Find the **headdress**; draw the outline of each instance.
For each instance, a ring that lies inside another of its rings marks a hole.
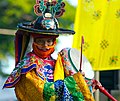
[[[36,0],[36,4],[34,6],[34,10],[35,14],[39,17],[37,19],[31,22],[19,23],[18,26],[18,31],[16,32],[15,41],[15,60],[16,60],[15,62],[16,64],[23,58],[27,51],[30,52],[27,50],[30,50],[29,45],[29,44],[31,40],[30,35],[32,34],[41,35],[45,35],[50,37],[50,34],[52,38],[54,36],[58,37],[60,35],[70,34],[74,34],[75,32],[72,30],[65,29],[63,28],[59,28],[59,24],[57,20],[57,18],[61,16],[65,12],[64,7],[65,7],[65,3],[60,0]]]
[[[31,22],[27,22],[18,24],[18,28],[25,31],[39,34],[49,34],[53,35],[66,34],[72,34],[76,33],[72,30],[65,29],[61,28],[59,28],[59,24],[57,20],[57,18],[61,16],[65,12],[64,7],[65,7],[65,3],[63,2],[61,1],[63,0],[58,0],[58,2],[55,0],[36,0],[36,4],[34,6],[34,11],[35,13],[38,17],[35,21]]]

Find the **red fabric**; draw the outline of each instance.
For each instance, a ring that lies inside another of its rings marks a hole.
[[[18,40],[17,42],[18,38],[17,34],[16,32],[15,41],[15,66],[18,62]]]
[[[55,49],[54,48],[56,44],[56,40],[52,46],[44,47],[45,48],[50,48],[46,51],[42,51],[44,50],[39,49],[37,44],[33,43],[33,52],[39,57],[43,59],[47,58],[48,57],[53,53]]]

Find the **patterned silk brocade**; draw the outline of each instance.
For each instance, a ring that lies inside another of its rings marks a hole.
[[[39,78],[36,74],[34,70],[31,71],[26,74],[24,76],[23,74],[20,80],[15,86],[15,92],[18,99],[18,101],[85,101],[83,100],[84,98],[81,92],[80,91],[79,87],[78,87],[76,82],[74,78],[72,77],[74,76],[70,76],[66,78],[63,80],[58,80],[55,82],[46,82]]]
[[[15,86],[15,92],[17,97],[19,101],[43,101],[43,90],[45,81],[41,80],[36,74],[34,70],[31,71],[24,75],[22,75],[20,80]]]
[[[4,88],[6,88],[15,87],[15,91],[18,101],[84,101],[84,99],[85,97],[85,101],[89,101],[90,100],[86,100],[87,98],[89,99],[93,99],[92,93],[90,93],[88,86],[82,76],[82,79],[79,73],[75,73],[74,75],[70,75],[64,78],[65,79],[59,78],[58,78],[54,81],[53,82],[54,76],[52,75],[57,75],[57,77],[62,77],[59,75],[63,75],[66,72],[63,70],[61,71],[59,70],[63,68],[60,68],[62,64],[61,65],[56,67],[55,63],[59,63],[61,58],[58,58],[56,61],[52,59],[48,60],[44,59],[41,59],[34,54],[33,53],[29,53],[16,67],[8,78],[4,86]],[[53,74],[54,68],[59,68],[59,69],[58,72],[54,72]],[[85,87],[80,88],[80,85],[81,84]],[[81,91],[87,92],[89,93],[84,93]],[[95,101],[93,100],[92,100],[91,101]],[[64,73],[62,73],[63,71]],[[61,73],[58,73],[59,72]]]
[[[20,80],[21,76],[21,75],[26,74],[30,71],[34,69],[36,69],[36,74],[41,78],[44,80],[44,79],[50,82],[53,81],[53,73],[55,62],[55,60],[54,59],[48,60],[42,59],[38,57],[34,54],[31,52],[32,53],[28,53],[26,57],[24,57],[24,59],[19,63],[18,64],[15,68],[11,74],[8,78],[6,82],[5,83],[4,87],[2,88],[7,88],[14,87],[15,84]]]

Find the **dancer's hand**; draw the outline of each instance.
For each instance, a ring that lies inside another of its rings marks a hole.
[[[92,83],[93,93],[98,89],[98,87],[102,86],[102,85],[99,81],[94,79]]]

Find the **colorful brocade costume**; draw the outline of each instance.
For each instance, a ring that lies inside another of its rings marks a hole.
[[[58,67],[55,66],[56,61],[53,59],[47,60],[41,59],[31,52],[27,54],[27,55],[16,67],[8,78],[4,86],[4,88],[15,87],[15,92],[18,100],[21,101],[84,101],[84,100],[87,95],[88,97],[86,101],[94,101],[92,97],[92,95],[89,90],[87,93],[86,93],[85,89],[87,88],[84,87],[87,87],[86,83],[83,83],[86,85],[81,84],[79,80],[82,80],[77,78],[81,77],[80,76],[82,74],[77,73],[74,75],[68,76],[64,78],[60,78],[59,76],[60,76],[58,72],[60,72],[63,77],[62,72],[58,65],[57,65]],[[54,68],[54,67],[59,69],[59,71],[53,74]],[[58,78],[54,81],[53,80],[54,76]],[[86,94],[85,95],[81,92],[85,92]],[[59,54],[58,57],[60,56],[60,59],[62,59],[60,55]],[[83,91],[80,90],[82,86]],[[65,67],[63,65],[64,69],[65,71]],[[59,62],[58,58],[57,61],[58,62]],[[65,76],[67,75],[69,74],[65,74]],[[79,75],[79,77],[77,76]],[[83,80],[82,82],[84,82]],[[88,88],[86,89],[88,90]],[[89,99],[91,100],[88,100]]]
[[[7,81],[5,85],[5,87],[11,87],[15,85],[19,80],[21,75],[24,74],[25,74],[30,71],[34,69],[35,69],[36,75],[37,75],[43,80],[45,80],[49,82],[53,82],[53,73],[55,64],[55,60],[53,59],[42,59],[35,55],[35,54],[31,52],[27,54],[24,58],[24,59],[20,61],[11,74]]]

